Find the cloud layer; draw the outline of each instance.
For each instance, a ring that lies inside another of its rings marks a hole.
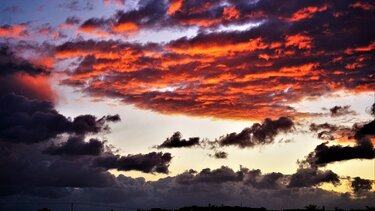
[[[143,109],[148,109],[162,113],[237,119],[262,119],[266,116],[273,118],[281,116],[305,116],[309,114],[296,112],[290,105],[306,98],[311,98],[344,90],[355,93],[371,91],[374,84],[373,63],[374,39],[375,31],[366,26],[373,25],[373,2],[337,1],[317,1],[311,2],[263,0],[259,1],[225,1],[182,1],[140,1],[136,9],[118,12],[110,18],[93,18],[84,21],[78,29],[84,32],[98,34],[99,37],[128,36],[143,30],[183,30],[193,27],[199,27],[199,33],[191,37],[184,37],[164,43],[146,43],[124,42],[107,39],[101,41],[95,40],[74,40],[66,42],[56,48],[56,56],[61,59],[79,58],[79,65],[73,65],[68,77],[64,82],[96,97],[113,97]],[[238,30],[218,30],[222,27],[240,26],[252,22],[257,26]],[[332,112],[349,112],[348,108],[338,108]]]

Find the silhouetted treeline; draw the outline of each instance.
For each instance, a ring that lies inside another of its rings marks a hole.
[[[265,208],[252,208],[248,207],[232,206],[213,206],[209,205],[211,206],[203,207],[197,206],[185,207],[177,209],[163,209],[159,208],[145,209],[138,209],[138,211],[277,211],[275,210],[268,210]],[[309,205],[302,209],[284,209],[281,211],[328,211],[330,210],[326,210],[324,206],[320,207],[319,207],[315,205]],[[348,209],[336,208],[331,211],[375,211],[375,207],[367,207],[364,209]]]

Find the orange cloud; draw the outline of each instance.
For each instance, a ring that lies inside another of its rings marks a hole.
[[[124,23],[120,23],[118,24],[112,25],[112,30],[117,33],[131,33],[139,30],[138,24],[137,26],[135,23],[129,22],[122,22]]]
[[[87,25],[89,26],[80,26],[77,31],[80,32],[97,37],[101,38],[106,37],[110,37],[113,35],[100,28],[101,27],[91,26]]]
[[[260,37],[255,39],[251,39],[247,42],[233,43],[199,43],[195,45],[183,44],[179,46],[173,46],[169,49],[177,53],[184,54],[196,55],[203,54],[213,56],[217,56],[215,57],[229,55],[237,52],[252,51],[259,49],[264,49],[268,47],[262,40]]]
[[[178,11],[181,7],[184,1],[185,0],[172,0],[170,3],[169,7],[167,11],[167,14],[172,15]]]
[[[293,16],[289,18],[286,20],[294,22],[295,21],[299,21],[304,19],[308,19],[312,17],[315,13],[320,12],[327,10],[328,6],[326,5],[319,7],[314,6],[310,7],[307,7],[299,10],[292,15]]]
[[[238,10],[233,6],[234,7],[224,7],[223,14],[224,18],[228,20],[237,19],[241,18],[240,17],[240,14]]]
[[[27,34],[27,25],[25,24],[19,24],[15,25],[10,25],[0,26],[0,37],[7,38],[23,39],[26,38]]]
[[[358,8],[369,11],[375,10],[375,5],[367,2],[361,2],[359,1],[350,5],[349,6],[353,8]]]
[[[80,57],[71,67],[72,69],[64,83],[75,86],[97,98],[106,97],[113,97],[140,108],[168,114],[179,114],[236,119],[263,119],[264,117],[293,116],[307,116],[312,114],[299,112],[290,106],[305,99],[310,99],[340,91],[357,93],[371,91],[375,85],[373,69],[374,58],[370,55],[375,47],[373,35],[375,31],[367,26],[374,22],[369,13],[358,16],[357,10],[344,3],[326,2],[322,5],[315,2],[287,5],[281,1],[274,1],[275,7],[266,7],[269,1],[262,1],[256,4],[246,5],[239,4],[235,1],[222,5],[215,1],[208,1],[200,5],[196,1],[186,2],[177,0],[158,7],[150,7],[157,3],[153,0],[148,7],[141,7],[128,12],[121,12],[110,19],[91,19],[84,22],[81,26],[94,26],[91,31],[99,28],[107,32],[124,33],[132,33],[143,28],[160,29],[199,27],[198,34],[192,37],[185,37],[165,43],[150,43],[144,44],[111,40],[107,41],[84,40],[67,42],[56,48],[56,58],[61,59]],[[257,26],[244,30],[222,31],[220,26],[230,24],[239,25],[253,21],[261,23]],[[115,26],[110,24],[119,22],[124,24]],[[301,20],[305,20],[313,25],[307,25]],[[284,21],[287,16],[291,21]]]
[[[287,35],[285,39],[286,39],[286,44],[285,42],[286,47],[292,46],[297,47],[300,49],[311,49],[312,47],[312,38],[311,38],[308,36],[304,35],[301,33],[293,35]]]

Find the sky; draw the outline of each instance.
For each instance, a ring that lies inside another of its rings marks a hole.
[[[55,210],[63,210],[73,202],[82,210],[105,210],[109,205],[126,209],[159,207],[172,208],[195,205],[240,205],[273,209],[302,208],[310,203],[329,208],[356,208],[375,207],[375,69],[375,28],[375,5],[374,1],[324,0],[310,1],[284,0],[63,0],[50,1],[0,0],[0,208],[18,210],[38,209],[45,205]]]

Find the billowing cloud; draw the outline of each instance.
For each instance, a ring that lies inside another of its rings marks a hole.
[[[373,120],[368,123],[363,125],[362,127],[358,128],[355,134],[355,138],[358,139],[362,139],[363,137],[370,136],[375,136],[375,120]]]
[[[35,188],[41,188],[45,187],[56,188],[61,187],[65,188],[74,187],[98,187],[109,186],[115,182],[115,177],[109,173],[98,168],[93,168],[89,166],[88,160],[83,158],[73,159],[66,159],[58,157],[46,155],[41,152],[44,147],[44,143],[29,145],[20,144],[0,143],[2,150],[0,164],[0,169],[2,173],[0,177],[1,195],[8,195],[20,192],[26,192]]]
[[[278,119],[274,120],[267,118],[261,123],[255,123],[250,127],[245,128],[239,133],[235,132],[221,136],[219,138],[212,141],[208,139],[202,139],[201,142],[199,137],[192,137],[187,140],[182,139],[182,134],[179,132],[174,133],[171,137],[166,139],[162,144],[155,147],[159,149],[168,148],[177,148],[199,146],[206,149],[214,150],[214,154],[209,154],[209,156],[217,158],[227,158],[228,154],[222,151],[217,151],[218,148],[230,146],[236,146],[240,148],[250,148],[254,147],[273,143],[276,136],[281,133],[288,133],[294,131],[294,123],[291,118],[285,117],[281,117]]]
[[[201,138],[197,137],[193,137],[188,139],[189,140],[182,139],[182,136],[180,132],[175,132],[171,137],[166,139],[163,143],[155,147],[159,149],[168,148],[179,148],[196,146],[200,145],[199,140]]]
[[[10,50],[8,46],[2,45],[0,47],[0,66],[1,70],[0,75],[1,76],[18,73],[25,73],[33,76],[38,75],[48,74],[48,71],[47,71],[43,68],[34,65],[24,59],[18,57]]]
[[[56,110],[53,103],[46,98],[40,99],[39,95],[40,89],[48,88],[50,84],[34,83],[35,89],[25,89],[21,84],[33,83],[33,78],[49,76],[49,72],[44,68],[35,66],[28,61],[17,57],[10,52],[8,47],[1,48],[0,61],[1,68],[0,81],[7,80],[14,76],[27,77],[28,80],[23,80],[13,86],[8,83],[2,84],[0,95],[0,165],[0,179],[0,193],[2,197],[16,194],[46,197],[63,197],[72,193],[74,188],[93,187],[111,187],[116,181],[115,176],[108,172],[108,168],[96,165],[98,160],[104,160],[110,157],[119,158],[117,164],[121,165],[118,169],[123,171],[136,170],[151,173],[168,173],[169,163],[172,157],[169,153],[161,154],[155,153],[120,156],[111,151],[113,147],[96,138],[86,138],[89,136],[104,135],[110,131],[109,123],[121,121],[120,115],[106,115],[100,118],[90,114],[80,115],[72,119],[65,116]]]
[[[5,95],[9,93],[13,93],[25,96],[30,98],[42,100],[55,101],[55,95],[50,85],[48,76],[49,76],[50,71],[43,67],[45,65],[37,65],[15,55],[8,46],[4,45],[0,45],[0,83],[2,84],[0,87],[0,95]],[[43,64],[46,62],[42,62],[34,61],[37,63]]]
[[[241,148],[252,147],[259,145],[270,144],[274,142],[274,138],[280,133],[292,132],[294,125],[292,120],[286,117],[280,117],[279,119],[273,120],[268,118],[263,121],[262,124],[258,123],[254,123],[251,127],[243,129],[240,133],[231,133],[221,137],[216,141],[220,146],[237,146]]]
[[[105,169],[116,169],[120,171],[125,171],[136,170],[141,171],[147,173],[162,173],[166,174],[169,172],[168,168],[172,157],[170,153],[154,152],[146,154],[139,154],[123,156],[115,155],[109,155],[97,158],[94,163],[96,166],[101,167]]]
[[[323,171],[316,168],[299,168],[296,173],[291,176],[290,181],[288,185],[290,187],[308,187],[318,185],[325,182],[328,182],[333,184],[336,185],[340,183],[339,176],[330,170]]]
[[[328,210],[338,206],[343,208],[348,207],[361,208],[372,205],[373,192],[366,192],[363,198],[352,199],[349,194],[343,194],[324,190],[317,188],[311,188],[307,187],[299,188],[289,188],[285,186],[282,174],[278,173],[263,174],[258,170],[248,170],[244,169],[237,171],[224,167],[216,169],[206,169],[199,172],[192,170],[186,172],[175,176],[165,178],[155,181],[147,181],[143,178],[133,178],[122,175],[113,178],[116,182],[104,187],[83,187],[71,189],[51,188],[44,187],[12,196],[5,197],[8,201],[17,198],[20,200],[26,198],[32,193],[34,197],[40,201],[49,201],[45,192],[55,193],[54,195],[68,201],[75,199],[79,201],[83,201],[90,199],[96,203],[105,204],[115,204],[120,207],[131,207],[149,209],[152,207],[174,208],[194,205],[205,206],[209,203],[216,205],[226,204],[228,205],[240,203],[242,200],[243,206],[256,207],[265,207],[268,209],[279,209],[284,207],[295,208],[301,208],[311,203],[312,198],[316,204],[323,204]],[[53,210],[53,205],[50,205]]]
[[[275,172],[264,174],[258,169],[249,170],[249,169],[242,167],[236,172],[225,166],[219,167],[221,168],[210,170],[212,169],[206,168],[199,172],[193,170],[187,171],[179,175],[177,175],[175,179],[177,183],[187,185],[197,183],[216,183],[218,184],[230,182],[240,182],[258,189],[277,189],[296,188],[317,186],[323,183],[331,183],[336,185],[340,183],[339,176],[330,170],[325,171],[309,168],[300,169],[295,173],[291,175],[285,175],[281,173]]]
[[[91,139],[87,142],[84,141],[84,137],[78,136],[72,136],[74,137],[70,137],[67,141],[62,143],[58,145],[52,145],[45,149],[43,152],[51,155],[69,155],[73,156],[88,155],[100,155],[104,150],[104,142],[93,138]]]
[[[352,159],[374,159],[373,135],[375,121],[359,124],[350,129],[334,124],[310,124],[310,130],[317,133],[319,138],[330,140],[354,134],[356,145],[346,146],[324,143],[317,146],[294,174],[288,175],[278,172],[263,173],[258,169],[251,170],[242,167],[237,171],[225,166],[216,169],[206,168],[198,172],[193,170],[147,183],[144,178],[133,179],[122,175],[116,177],[107,170],[138,171],[146,173],[169,173],[172,156],[169,152],[156,152],[122,155],[113,152],[102,138],[92,137],[109,133],[109,123],[121,121],[119,115],[97,117],[90,114],[80,115],[71,119],[58,112],[53,104],[54,94],[49,83],[50,72],[57,70],[62,84],[71,86],[98,99],[114,98],[137,107],[162,113],[232,119],[259,120],[269,117],[261,123],[256,123],[238,133],[232,133],[221,137],[214,141],[201,141],[198,137],[183,139],[180,133],[176,133],[159,145],[159,149],[197,146],[210,147],[215,158],[226,158],[227,154],[215,147],[233,146],[247,148],[273,143],[278,134],[292,132],[295,124],[291,117],[298,119],[312,114],[297,111],[292,105],[307,99],[313,99],[340,91],[358,93],[373,91],[375,83],[374,72],[375,30],[368,26],[375,25],[374,12],[375,4],[370,1],[284,1],[272,0],[250,1],[218,0],[140,0],[131,7],[116,11],[113,15],[85,18],[74,16],[67,18],[57,32],[51,22],[34,28],[34,22],[0,26],[0,39],[21,46],[38,44],[40,37],[27,37],[33,35],[58,36],[42,45],[58,45],[48,50],[48,58],[33,62],[17,57],[6,47],[0,49],[0,173],[0,201],[25,198],[29,200],[64,197],[68,201],[84,199],[108,203],[123,203],[129,206],[145,207],[158,206],[171,207],[195,204],[237,204],[243,200],[253,206],[264,206],[268,208],[302,207],[314,200],[332,207],[339,205],[354,207],[373,205],[374,194],[371,190],[371,181],[354,177],[351,189],[360,196],[354,200],[349,195],[319,189],[323,183],[339,184],[339,176],[332,171],[319,169],[327,164]],[[196,34],[169,41],[140,43],[132,41],[138,33],[170,30],[179,32],[196,31]],[[94,9],[94,0],[70,0],[58,5],[73,12]],[[354,114],[348,106],[336,106],[330,109],[332,117]],[[33,52],[19,46],[17,53],[32,57]],[[102,0],[104,4],[114,3],[122,7],[126,2],[122,0]],[[67,34],[75,36],[65,42],[59,38],[64,35],[63,30],[69,30]],[[375,103],[370,112],[374,113]]]
[[[100,119],[92,115],[82,115],[75,117],[72,121],[56,111],[50,102],[37,100],[31,100],[25,97],[13,94],[7,94],[9,95],[0,96],[0,104],[2,108],[0,112],[0,141],[16,143],[33,143],[45,141],[49,139],[54,138],[60,134],[67,133],[73,133],[78,135],[95,134],[110,131],[107,122],[112,121],[111,118],[104,117]]]
[[[309,154],[306,159],[307,163],[313,166],[324,166],[330,163],[339,161],[343,161],[353,159],[371,159],[375,158],[375,151],[374,147],[372,143],[369,139],[363,139],[357,140],[357,144],[354,146],[348,146],[334,145],[330,146],[326,143],[323,143],[317,146],[314,151]]]

